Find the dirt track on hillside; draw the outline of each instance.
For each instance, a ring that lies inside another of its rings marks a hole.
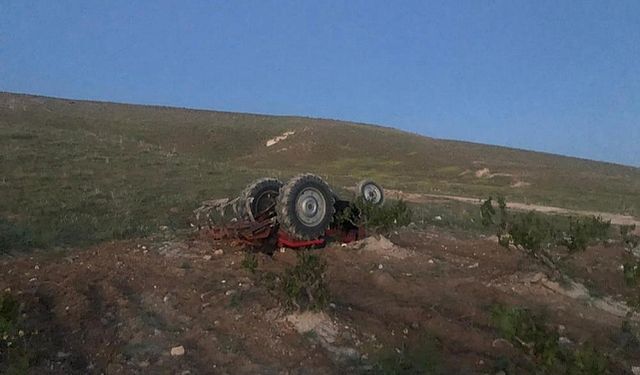
[[[610,220],[612,224],[619,225],[636,225],[636,231],[640,232],[640,220],[632,216],[605,212],[567,209],[558,207],[512,202],[507,202],[507,208],[519,211],[534,211],[548,214],[580,216],[599,216],[606,220]],[[431,194],[409,193],[403,192],[399,190],[388,190],[384,193],[390,198],[397,199],[401,198],[406,201],[416,203],[425,203],[437,200],[450,200],[479,205],[483,202],[479,199],[459,196]]]
[[[332,304],[324,314],[288,314],[255,276],[267,271],[281,272],[296,262],[295,251],[287,250],[270,256],[261,254],[256,275],[241,266],[245,251],[224,242],[212,242],[199,237],[189,241],[148,240],[143,242],[115,242],[54,257],[46,254],[3,259],[0,290],[9,290],[26,305],[28,327],[41,333],[30,338],[32,347],[37,349],[37,364],[32,373],[70,373],[272,374],[311,374],[372,373],[383,357],[397,354],[404,348],[430,348],[429,360],[445,373],[474,374],[495,372],[494,365],[504,357],[523,374],[533,365],[521,349],[501,340],[490,319],[491,306],[498,303],[547,310],[552,327],[561,327],[562,336],[574,343],[587,341],[615,357],[615,374],[640,365],[640,346],[620,352],[622,316],[588,295],[572,295],[554,287],[549,272],[520,252],[506,250],[490,239],[459,239],[449,233],[432,229],[416,231],[401,231],[391,236],[391,241],[373,238],[344,247],[337,244],[316,252],[328,261],[328,278]],[[628,293],[619,268],[625,255],[621,247],[595,247],[569,261],[575,268],[573,276],[601,296],[623,299]],[[181,356],[171,356],[171,349],[182,345],[186,353]]]

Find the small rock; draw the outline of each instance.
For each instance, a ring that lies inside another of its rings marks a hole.
[[[559,326],[558,324],[558,332],[561,333],[565,332],[566,328],[564,325],[560,324]]]
[[[513,343],[512,345],[508,340],[501,338],[493,340],[492,345],[492,347],[496,348],[497,347],[513,347]]]
[[[203,258],[203,259],[208,261],[212,259],[212,256],[210,255],[205,255]]]
[[[232,289],[228,290],[225,293],[226,296],[229,296],[236,293],[236,291]]]
[[[341,247],[345,248],[346,246],[347,248],[347,244],[345,243],[341,243]]]
[[[566,337],[559,337],[558,342],[561,345],[570,345],[574,343],[568,338]]]
[[[379,270],[381,270],[385,267],[381,264],[379,264],[378,267]]]
[[[469,265],[468,268],[471,269],[479,267],[479,263],[477,261],[476,263]]]
[[[435,216],[434,219],[436,221],[442,221],[442,217],[438,215],[439,216]]]
[[[35,265],[34,269],[37,270],[41,269],[40,268],[39,265]]]
[[[183,346],[177,346],[170,349],[172,350],[170,352],[171,356],[182,356],[185,354],[185,350]]]
[[[218,249],[214,251],[213,254],[217,256],[225,254],[223,253],[225,252],[221,249]]]
[[[429,259],[428,262],[430,264],[434,264],[434,260],[433,259]]]
[[[142,246],[141,248],[142,250],[146,250],[148,248],[146,246]]]

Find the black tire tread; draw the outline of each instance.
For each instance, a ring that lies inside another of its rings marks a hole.
[[[265,177],[256,180],[249,184],[242,192],[238,200],[237,205],[237,210],[239,218],[248,218],[247,206],[250,206],[253,198],[262,190],[267,187],[273,187],[277,191],[279,191],[283,185],[281,181],[275,178],[269,177]],[[257,214],[256,212],[251,214]]]
[[[312,174],[299,174],[291,179],[285,184],[281,188],[277,199],[276,210],[278,221],[281,228],[294,238],[301,240],[310,240],[315,239],[321,236],[329,226],[333,219],[335,212],[335,195],[328,184],[319,176]],[[296,222],[297,221],[295,212],[291,212],[291,201],[296,198],[293,194],[293,189],[305,181],[313,181],[313,183],[323,187],[327,194],[324,194],[327,205],[326,212],[329,217],[321,231],[317,230],[310,231],[308,227],[304,227]]]

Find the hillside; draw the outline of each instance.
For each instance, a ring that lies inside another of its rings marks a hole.
[[[506,195],[510,201],[628,214],[640,217],[640,169],[636,168],[540,153],[462,142],[434,139],[383,127],[337,121],[285,116],[270,116],[70,100],[4,93],[0,93],[0,199],[0,224],[5,234],[4,247],[21,248],[93,243],[108,239],[127,238],[154,232],[161,226],[184,228],[189,213],[205,198],[233,195],[255,176],[272,175],[284,178],[301,171],[311,171],[325,176],[333,186],[346,187],[365,177],[375,178],[387,188],[418,193],[459,195],[479,198],[498,193]]]
[[[637,374],[640,369],[640,227],[633,232],[619,224],[640,224],[640,169],[499,147],[433,139],[377,126],[295,117],[266,116],[56,99],[0,93],[0,373],[101,374],[257,374]],[[236,195],[251,179],[269,174],[284,179],[301,171],[321,173],[343,197],[363,177],[375,178],[385,187],[390,203],[379,207],[384,226],[364,226],[366,237],[353,242],[329,239],[324,248],[279,248],[271,236],[257,247],[213,237],[210,228],[193,225],[193,210],[205,199]],[[507,202],[492,215],[481,214],[478,198],[506,194]],[[596,220],[564,217],[601,215],[615,225]]]

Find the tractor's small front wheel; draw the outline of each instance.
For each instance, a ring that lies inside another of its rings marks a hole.
[[[384,202],[384,192],[381,186],[370,180],[363,180],[358,183],[356,187],[356,197],[361,198],[365,201],[371,203],[375,205],[382,205]]]
[[[329,186],[323,179],[316,175],[310,174],[302,174],[293,178],[281,188],[276,207],[277,217],[281,228],[294,238],[302,240],[309,240],[318,238],[323,235],[328,228],[333,218],[335,211],[334,205],[335,201],[334,195]]]
[[[242,218],[249,218],[249,212],[254,219],[258,215],[275,206],[278,194],[283,184],[278,179],[272,178],[261,178],[248,185],[242,192],[238,201],[238,215]]]

